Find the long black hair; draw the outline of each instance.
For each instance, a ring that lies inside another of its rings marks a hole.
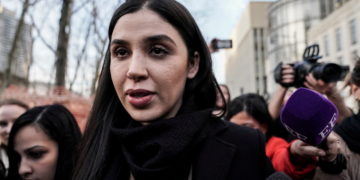
[[[129,13],[133,13],[145,8],[153,11],[177,29],[185,43],[188,51],[188,59],[191,64],[193,60],[195,51],[199,54],[200,58],[198,74],[192,79],[187,79],[183,96],[184,100],[189,98],[193,98],[195,104],[199,109],[215,108],[216,90],[219,88],[212,71],[212,65],[210,53],[206,43],[195,21],[186,8],[175,0],[128,0],[118,8],[112,17],[109,27],[108,36],[110,41],[115,26],[119,18]],[[82,179],[87,180],[98,179],[101,174],[101,169],[104,164],[104,159],[106,157],[110,128],[116,116],[117,122],[121,126],[125,126],[129,123],[124,117],[129,116],[117,97],[110,75],[110,59],[109,44],[106,54],[99,81],[99,83],[90,117],[84,134],[84,138],[81,144],[81,149],[80,156],[73,179],[80,180]]]
[[[14,143],[15,137],[20,130],[26,126],[33,125],[39,127],[47,136],[58,144],[58,155],[56,169],[55,180],[71,179],[72,173],[76,159],[75,156],[81,137],[81,133],[76,121],[74,117],[64,106],[60,105],[47,105],[32,108],[19,117],[15,122],[11,130],[9,137],[9,141],[8,150],[10,166],[9,167],[9,175],[8,179],[14,180],[21,179],[18,173],[19,168],[19,164],[21,160],[19,154],[15,152],[14,148],[15,144]]]

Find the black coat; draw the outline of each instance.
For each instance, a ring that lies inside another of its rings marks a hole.
[[[174,169],[173,174],[165,174],[169,172],[163,172],[164,174],[157,176],[156,180],[173,180],[175,176],[178,179],[188,179],[188,174],[191,180],[264,180],[274,171],[270,161],[266,156],[265,151],[265,140],[264,136],[260,131],[245,127],[240,126],[215,118],[208,119],[200,115],[193,118],[203,121],[207,121],[206,126],[207,133],[200,135],[205,138],[200,141],[194,149],[190,159],[183,160],[191,163],[190,173],[182,174],[185,172],[178,169]],[[119,142],[114,139],[112,145],[108,161],[101,176],[105,179],[110,180],[128,180],[130,175],[128,165],[123,154],[118,152],[122,150]],[[164,124],[178,126],[185,124],[184,121],[193,122],[192,118],[183,118],[178,121],[167,120],[162,122]],[[148,175],[142,175],[142,179],[154,180]],[[150,135],[142,133],[141,136],[147,137]],[[144,127],[148,129],[156,125]],[[155,143],[161,142],[156,138]],[[165,126],[167,130],[169,126]],[[147,132],[153,132],[153,128],[152,130]],[[145,142],[149,143],[149,139]],[[198,138],[195,135],[194,139]],[[176,125],[173,123],[179,123]],[[174,132],[172,129],[170,132]],[[171,136],[171,134],[165,136]],[[139,144],[138,142],[133,144]]]
[[[249,128],[236,125],[225,121],[219,120],[214,122],[212,131],[205,141],[205,143],[202,147],[194,163],[192,179],[197,180],[241,180],[239,179],[250,180],[265,179],[274,171],[270,161],[266,156],[265,151],[265,140],[264,136],[260,131]]]

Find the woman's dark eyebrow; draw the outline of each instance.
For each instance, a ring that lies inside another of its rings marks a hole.
[[[120,45],[128,45],[129,43],[127,41],[119,39],[115,39],[111,41],[111,45],[115,44]]]
[[[146,43],[152,42],[156,42],[165,41],[169,42],[176,46],[176,44],[171,38],[166,35],[156,35],[148,37],[145,40]]]

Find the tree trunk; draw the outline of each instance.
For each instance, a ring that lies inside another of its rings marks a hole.
[[[55,84],[57,87],[64,88],[65,86],[65,80],[67,65],[67,60],[68,48],[70,33],[71,26],[70,26],[72,11],[71,13],[72,9],[73,0],[63,0],[62,10],[61,11],[61,15],[59,23],[59,27],[58,40],[56,52],[56,75]]]

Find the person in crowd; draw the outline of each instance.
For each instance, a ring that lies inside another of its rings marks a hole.
[[[337,82],[332,82],[326,83],[320,79],[315,79],[312,73],[311,73],[306,76],[306,80],[304,83],[305,87],[316,91],[320,93],[325,95],[331,102],[335,104],[339,112],[339,117],[336,123],[341,123],[343,119],[352,115],[351,109],[346,106],[343,98],[340,94],[336,86]],[[275,122],[274,131],[273,133],[283,138],[292,140],[292,139],[280,123],[279,118],[281,109],[287,100],[290,96],[297,88],[291,87],[286,87],[279,84],[277,88],[269,101],[268,107],[270,114],[272,118]],[[282,83],[290,84],[294,82],[295,77],[295,73],[294,69],[291,65],[287,64],[283,64],[281,68],[281,75]]]
[[[8,157],[6,152],[6,148],[8,144],[8,139],[10,131],[13,125],[15,120],[29,108],[26,103],[23,102],[15,99],[6,99],[0,102],[0,163],[5,168],[1,168],[4,170],[3,173],[6,174],[9,164]]]
[[[53,180],[61,180],[70,179],[74,167],[77,148],[81,137],[81,133],[76,121],[71,113],[62,105],[47,105],[32,108],[19,117],[15,122],[10,133],[8,150],[10,163],[8,180],[26,179]]]
[[[318,160],[327,162],[331,162],[336,159],[340,146],[337,142],[337,138],[332,132],[327,139],[328,150],[324,150],[307,144],[299,140],[295,140],[290,143],[279,137],[273,136],[272,130],[273,122],[267,107],[267,103],[263,97],[257,94],[249,93],[240,96],[231,101],[228,111],[227,120],[236,124],[253,128],[258,129],[265,134],[267,138],[266,149],[266,154],[272,162],[274,168],[278,171],[282,171],[294,179],[300,179],[311,178],[314,173]]]
[[[261,132],[248,128],[237,126],[224,121],[211,113],[215,109],[216,91],[220,90],[212,71],[211,57],[205,41],[194,19],[185,7],[175,0],[128,0],[117,9],[112,17],[109,28],[109,44],[91,114],[85,131],[80,154],[73,180],[118,179],[132,179],[141,180],[146,179],[168,180],[207,179],[211,180],[264,179],[273,172],[271,163],[265,155],[264,138]]]
[[[360,116],[359,112],[345,119],[342,123],[335,127],[336,134],[339,138],[340,142],[342,145],[340,150],[345,156],[347,164],[346,165],[347,169],[343,171],[339,174],[335,174],[327,173],[319,169],[315,175],[315,179],[326,179],[328,180],[347,179],[351,180],[360,179],[360,132]],[[351,88],[352,96],[357,100],[355,101],[360,102],[360,58],[355,64],[351,76]]]

